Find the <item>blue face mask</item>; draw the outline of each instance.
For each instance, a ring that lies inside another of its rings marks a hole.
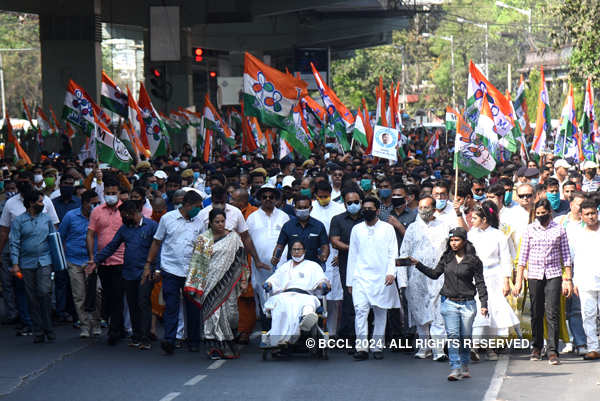
[[[158,184],[156,183],[150,183],[150,188],[155,191],[158,190]]]
[[[447,203],[447,200],[445,199],[437,199],[436,202],[436,209],[441,210],[442,210],[446,207]]]
[[[347,210],[350,214],[354,215],[360,212],[361,208],[361,204],[360,203],[356,204],[357,203],[353,203],[351,204],[346,206]]]
[[[211,189],[208,185],[206,188],[205,186],[204,192],[208,195],[210,196],[211,194]]]
[[[379,189],[378,192],[380,197],[382,198],[386,198],[386,199],[390,197],[392,192],[391,189],[387,188],[383,189]]]
[[[364,191],[370,191],[372,187],[371,180],[369,179],[361,179],[360,184],[361,189]]]
[[[485,200],[486,199],[486,195],[484,194],[481,195],[475,194],[473,195],[473,199],[479,202],[481,202]]]
[[[560,202],[560,197],[559,193],[552,193],[546,192],[546,197],[550,204],[553,210],[557,210],[559,208]]]
[[[529,185],[535,186],[539,183],[539,179],[537,178],[532,178],[533,179],[530,179],[529,183],[531,184]]]
[[[506,191],[504,195],[504,204],[505,206],[509,206],[512,202],[512,191]]]
[[[194,207],[188,212],[188,216],[191,220],[192,219],[198,215],[201,210],[201,208],[199,207]]]
[[[200,173],[198,172],[194,172],[193,174],[194,180],[196,180],[200,177]]]

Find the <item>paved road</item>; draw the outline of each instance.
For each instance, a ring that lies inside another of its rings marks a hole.
[[[454,383],[447,382],[448,364],[429,361],[416,360],[409,354],[388,352],[382,361],[355,362],[343,351],[332,352],[328,361],[316,360],[302,354],[288,360],[262,361],[260,351],[255,344],[244,348],[240,360],[212,362],[202,353],[190,353],[181,349],[172,357],[163,356],[156,342],[151,352],[128,348],[125,342],[110,348],[103,340],[79,340],[77,331],[68,327],[59,327],[56,344],[31,344],[31,338],[15,337],[12,328],[0,328],[0,400],[52,401],[143,400],[153,401],[222,400],[270,401],[319,399],[336,400],[456,400],[464,401],[488,399],[517,400],[539,399],[576,400],[593,399],[600,390],[600,363],[584,363],[578,359],[566,360],[560,367],[551,367],[545,362],[530,362],[520,354],[495,362],[481,362],[472,366],[473,379]],[[577,384],[577,390],[559,398],[565,384]]]

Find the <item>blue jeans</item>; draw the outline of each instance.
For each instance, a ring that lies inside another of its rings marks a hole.
[[[447,337],[449,342],[448,347],[449,360],[451,369],[457,369],[462,366],[467,367],[470,360],[470,347],[464,347],[464,339],[471,339],[472,327],[476,312],[476,304],[475,300],[463,301],[454,301],[442,296],[441,309],[441,314],[444,319]]]
[[[580,300],[579,297],[573,294],[568,298],[566,298],[566,316],[568,323],[569,330],[573,338],[573,343],[575,347],[581,346],[585,346],[587,342],[587,338],[583,327],[583,323]]]
[[[164,336],[165,340],[173,344],[175,343],[179,318],[180,296],[186,281],[186,277],[180,277],[163,271],[161,272],[163,297],[165,302],[165,311],[163,315],[165,335]],[[185,303],[187,319],[186,321],[187,331],[188,346],[198,346],[201,340],[201,313],[197,306],[184,296],[183,298]]]

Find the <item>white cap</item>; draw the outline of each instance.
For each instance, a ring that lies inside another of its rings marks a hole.
[[[108,163],[100,163],[99,165],[99,169],[103,170],[108,169],[111,167]]]
[[[598,168],[598,164],[592,161],[589,160],[582,163],[581,168],[582,170],[593,169]]]
[[[154,174],[154,176],[158,179],[163,179],[163,180],[168,178],[168,175],[162,170],[157,170]]]
[[[554,166],[555,169],[562,167],[568,169],[572,166],[565,160],[563,159],[559,159],[555,161]]]
[[[288,175],[289,176],[285,176],[282,181],[282,188],[287,187],[292,187],[292,183],[295,181],[295,177],[294,176]]]

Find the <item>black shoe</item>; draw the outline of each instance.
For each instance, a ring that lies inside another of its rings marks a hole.
[[[375,351],[377,352],[373,352],[373,356],[375,358],[373,359],[380,360],[384,359],[384,355],[382,351]]]
[[[357,361],[367,360],[369,359],[369,355],[368,352],[364,351],[358,351],[353,355],[353,359]]]
[[[174,344],[171,343],[165,340],[161,342],[161,349],[168,355],[172,355],[174,352],[175,348]]]
[[[117,336],[110,335],[109,334],[107,342],[109,346],[115,346],[118,342],[120,338],[121,337]]]
[[[24,326],[24,327],[17,331],[16,336],[30,336],[33,334],[32,331],[31,327],[27,326]]]
[[[45,339],[44,335],[36,335],[35,337],[34,335],[33,343],[42,343],[46,340]]]
[[[56,336],[55,332],[51,331],[47,332],[45,333],[47,334],[45,334],[48,341],[52,342],[56,340]]]

